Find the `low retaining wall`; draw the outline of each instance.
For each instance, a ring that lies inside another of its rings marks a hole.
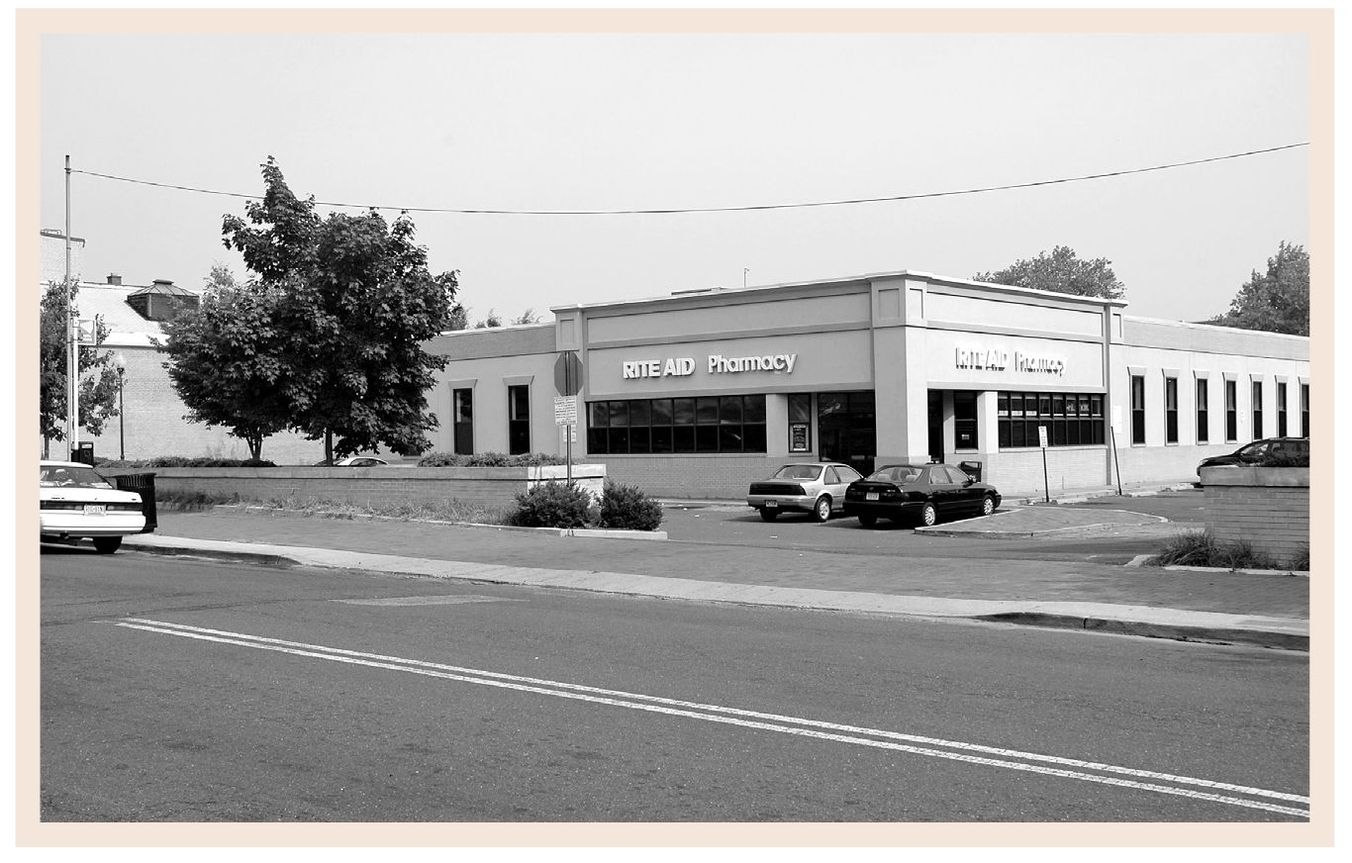
[[[361,468],[296,466],[264,468],[223,468],[187,467],[135,469],[123,468],[101,470],[107,476],[153,473],[157,497],[165,493],[197,493],[255,501],[320,499],[357,505],[432,504],[454,499],[486,506],[503,507],[513,505],[515,496],[542,482],[564,481],[568,473],[566,465],[530,467],[381,467]],[[607,474],[604,464],[572,465],[572,479],[599,500]]]
[[[1286,561],[1306,551],[1310,544],[1309,511],[1309,468],[1222,466],[1202,468],[1201,479],[1207,503],[1207,527],[1218,541],[1227,542],[1247,541],[1256,552],[1263,552],[1281,561]]]

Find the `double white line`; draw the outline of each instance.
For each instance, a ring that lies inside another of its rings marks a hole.
[[[1090,782],[1309,818],[1309,797],[1203,779],[929,737],[659,697],[324,646],[138,618],[124,618],[117,626],[186,638],[280,652],[305,657],[404,672],[438,678],[757,729],[1062,778]]]

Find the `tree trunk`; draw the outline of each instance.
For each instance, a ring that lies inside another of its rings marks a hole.
[[[325,429],[325,462],[331,465],[333,460],[333,439],[331,429]]]

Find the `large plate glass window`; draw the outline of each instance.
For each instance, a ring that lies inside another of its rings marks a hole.
[[[588,452],[596,454],[650,454],[766,452],[765,395],[726,396],[598,401],[588,403]]]
[[[1049,447],[1103,445],[1105,438],[1103,395],[1096,393],[1047,393],[1001,392],[997,395],[997,440],[1000,449],[1040,446],[1038,426],[1047,426]]]

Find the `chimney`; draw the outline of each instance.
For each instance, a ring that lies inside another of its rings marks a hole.
[[[119,274],[111,273],[107,276],[107,285],[122,286],[122,278]]]

